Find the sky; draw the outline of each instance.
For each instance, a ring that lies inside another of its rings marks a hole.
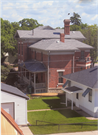
[[[61,27],[61,29],[64,25],[63,20],[65,19],[69,19],[72,15],[73,17],[73,12],[78,13],[81,17],[81,19],[82,23],[86,23],[90,25],[98,24],[98,0],[0,0],[0,6],[1,4],[0,10],[1,8],[0,17],[11,22],[17,22],[25,18],[30,18],[35,19],[39,22],[38,23],[45,25],[48,25],[54,28],[59,27]],[[70,15],[67,14],[70,13]]]

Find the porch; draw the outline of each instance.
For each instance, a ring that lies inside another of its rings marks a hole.
[[[83,90],[81,88],[74,86],[69,86],[71,87],[62,88],[62,89],[66,94],[65,93],[66,98],[64,99],[66,99],[65,103],[67,107],[68,103],[68,100],[72,101],[71,102],[71,110],[73,110],[73,104],[75,104],[75,106],[79,108],[79,98],[78,100],[79,96],[79,93],[83,93]],[[75,99],[73,98],[76,97]],[[75,95],[77,96],[74,96]]]
[[[22,70],[21,75],[22,80],[28,84],[28,91],[31,93],[43,93],[47,92],[47,74],[46,70],[47,71],[43,64],[43,63],[36,61],[32,60],[34,61],[26,62],[25,62],[21,64],[20,65],[21,70],[20,68],[21,72]]]

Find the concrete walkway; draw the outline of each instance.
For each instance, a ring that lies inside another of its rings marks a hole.
[[[33,134],[29,128],[28,126],[19,126],[19,127],[23,132],[24,135],[33,135]]]
[[[26,112],[33,112],[40,111],[44,111],[55,110],[59,110],[70,109],[70,107],[66,107],[68,108],[57,108],[49,109],[45,109],[33,110],[29,110]]]
[[[80,132],[68,133],[62,133],[50,134],[45,134],[48,135],[98,135],[98,130],[96,131],[92,131]]]

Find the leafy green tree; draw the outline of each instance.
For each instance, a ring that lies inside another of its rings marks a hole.
[[[19,24],[23,31],[24,30],[31,30],[39,26],[43,26],[43,25],[38,23],[37,20],[25,18],[26,19],[24,19],[20,21],[19,20]]]
[[[10,72],[11,68],[11,66],[9,66],[1,65],[1,81],[4,82],[6,81],[7,77]]]
[[[13,37],[13,27],[10,23],[9,21],[1,19],[1,58],[4,58],[5,57],[4,54],[5,53],[9,52],[7,53],[13,53],[14,49],[15,51],[16,42],[14,38]]]
[[[95,48],[91,50],[90,54],[92,59],[93,64],[93,66],[96,61],[98,52],[97,49],[97,42],[98,38],[97,40],[98,36],[97,38],[98,34],[98,27],[95,23],[95,25],[88,26],[86,29],[82,29],[81,31],[82,33],[86,38],[86,40],[84,42],[87,44],[91,45],[91,46]]]
[[[77,25],[70,25],[70,30],[73,31],[80,31],[81,29],[81,27]]]
[[[79,14],[74,12],[72,17],[70,17],[71,23],[74,25],[78,25],[78,26],[82,23],[80,18],[81,18]]]

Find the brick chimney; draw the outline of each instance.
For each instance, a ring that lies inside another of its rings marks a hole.
[[[61,42],[65,42],[65,34],[64,33],[60,33],[60,40]]]
[[[64,22],[64,34],[66,35],[70,35],[70,19],[65,19]]]

